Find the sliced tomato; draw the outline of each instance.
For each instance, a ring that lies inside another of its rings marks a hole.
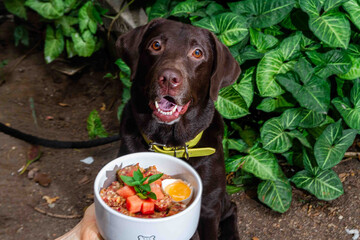
[[[143,202],[141,210],[141,213],[144,214],[153,214],[154,212],[155,206],[154,202],[149,199],[148,199],[144,201]]]
[[[154,194],[155,192],[155,194],[157,198],[157,200],[163,199],[164,197],[164,192],[163,194],[161,187],[156,183],[154,182],[150,184],[151,190]]]
[[[126,200],[126,206],[129,212],[132,213],[136,213],[141,211],[142,203],[143,205],[143,200],[142,200],[136,195],[135,195],[128,197]]]
[[[127,198],[136,194],[135,189],[134,191],[134,187],[133,187],[126,185],[125,186],[121,188],[116,191],[118,195],[120,195],[122,197]]]

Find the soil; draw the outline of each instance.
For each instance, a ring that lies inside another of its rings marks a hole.
[[[108,58],[105,52],[101,52],[94,57],[86,60],[86,65],[80,72],[72,76],[67,76],[55,70],[59,64],[68,64],[61,61],[49,65],[44,62],[42,49],[34,43],[30,48],[15,47],[13,43],[13,24],[8,21],[0,25],[0,62],[8,59],[8,65],[3,67],[0,82],[0,121],[27,133],[50,139],[65,140],[87,140],[86,120],[90,112],[94,109],[98,110],[107,131],[112,134],[116,134],[118,130],[118,121],[116,115],[117,107],[120,103],[121,89],[119,81],[102,78],[106,73],[111,72],[112,61]],[[25,163],[31,145],[19,140],[0,133],[0,239],[8,240],[35,239],[55,239],[73,228],[80,220],[85,208],[93,202],[93,183],[97,173],[103,165],[116,157],[119,144],[118,142],[99,147],[84,149],[61,149],[41,148],[42,154],[41,158],[29,166],[28,171],[36,169],[50,178],[51,182],[46,188],[28,177],[29,171],[21,175],[17,172]],[[360,159],[345,159],[334,168],[343,181],[345,194],[333,201],[321,201],[301,190],[293,188],[293,198],[291,208],[283,214],[272,211],[257,200],[256,192],[250,190],[232,195],[232,199],[237,203],[238,209],[239,231],[243,240],[292,239],[306,239],[327,240],[352,239],[356,235],[347,234],[346,229],[360,229]],[[91,156],[95,159],[91,165],[79,161]],[[56,198],[55,202],[49,204],[45,198]],[[73,65],[85,63],[80,61],[71,61]]]

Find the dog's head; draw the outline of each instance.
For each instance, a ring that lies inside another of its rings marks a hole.
[[[156,19],[145,25],[137,28],[119,37],[116,43],[116,47],[119,55],[131,68],[131,78],[137,93],[141,94],[153,116],[159,122],[169,124],[177,122],[189,109],[202,104],[210,100],[216,100],[220,89],[233,83],[240,74],[240,67],[228,50],[210,31],[179,22],[163,19]]]

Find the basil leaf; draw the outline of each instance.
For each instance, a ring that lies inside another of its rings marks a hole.
[[[155,174],[149,177],[149,179],[148,184],[149,184],[159,179],[163,176],[162,172],[161,174]]]

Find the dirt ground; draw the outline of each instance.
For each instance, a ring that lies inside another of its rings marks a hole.
[[[69,77],[57,72],[54,64],[48,65],[44,63],[42,51],[38,46],[29,51],[35,44],[29,48],[14,48],[12,36],[13,26],[9,21],[0,25],[0,62],[8,59],[8,64],[4,69],[8,74],[2,76],[5,81],[0,86],[0,121],[25,132],[50,139],[67,140],[87,140],[86,119],[91,110],[97,109],[108,132],[115,135],[118,130],[118,121],[116,115],[121,90],[119,82],[102,78],[106,73],[111,71],[111,62],[104,53],[97,56],[79,73],[74,76]],[[28,171],[19,176],[18,170],[24,165],[30,145],[24,142],[0,133],[0,239],[6,240],[37,239],[53,239],[67,232],[79,222],[85,208],[93,202],[93,183],[97,173],[103,165],[116,157],[119,142],[99,147],[81,150],[75,149],[60,150],[41,147],[42,155],[40,160],[30,165],[29,170],[36,168],[51,179],[49,187],[43,187],[28,177]],[[324,240],[355,239],[355,235],[348,234],[345,230],[360,230],[360,161],[356,159],[347,159],[334,168],[343,181],[345,194],[332,202],[319,201],[305,192],[294,188],[292,205],[289,211],[283,214],[276,213],[260,203],[257,199],[255,192],[250,191],[234,194],[232,198],[238,206],[239,229],[243,240],[271,240],[305,239]],[[92,156],[96,160],[91,164],[85,164],[79,160]],[[46,198],[58,198],[51,204],[47,203]],[[32,108],[31,99],[34,103]]]

